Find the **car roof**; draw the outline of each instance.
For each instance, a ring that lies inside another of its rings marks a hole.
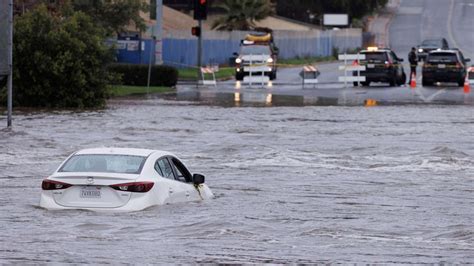
[[[361,50],[360,53],[377,53],[386,52],[390,52],[391,50],[387,48],[379,48],[376,50]]]
[[[425,39],[421,42],[430,41],[442,41],[446,39],[444,38],[431,38],[429,39]]]
[[[122,155],[126,155],[143,156],[147,157],[153,153],[158,153],[160,157],[161,156],[168,155],[173,155],[167,151],[157,150],[146,149],[126,148],[105,147],[103,148],[96,148],[84,149],[80,150],[75,153],[76,155],[93,154],[101,154]]]
[[[457,50],[453,50],[451,49],[449,50],[436,50],[430,51],[430,55],[432,53],[458,53],[461,51]]]

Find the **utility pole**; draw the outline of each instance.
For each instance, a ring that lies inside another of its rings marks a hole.
[[[200,33],[198,36],[198,41],[197,50],[198,48],[197,55],[197,64],[198,70],[197,68],[198,74],[198,79],[199,79],[203,78],[201,76],[202,58],[202,20],[198,20],[198,26]]]
[[[196,34],[198,38],[197,49],[197,68],[198,78],[201,78],[201,70],[200,72],[202,65],[202,32],[203,34],[202,25],[202,20],[206,20],[207,18],[208,4],[207,0],[194,0],[194,20],[198,20],[198,25]]]
[[[162,45],[163,35],[163,0],[156,0],[156,26],[155,24],[153,35],[157,38],[154,40],[155,44],[155,65],[162,65],[163,63],[162,51],[163,43]]]
[[[13,58],[12,54],[13,48],[13,0],[9,0],[8,23],[9,30],[8,31],[8,59],[9,71],[7,85],[8,86],[7,91],[7,127],[11,127],[12,125],[12,91],[13,69]]]

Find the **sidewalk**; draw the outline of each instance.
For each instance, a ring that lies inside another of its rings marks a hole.
[[[375,35],[375,45],[379,47],[389,47],[390,41],[389,31],[389,27],[393,17],[396,13],[400,5],[400,0],[390,0],[386,7],[379,12],[370,22],[368,26],[368,31]]]

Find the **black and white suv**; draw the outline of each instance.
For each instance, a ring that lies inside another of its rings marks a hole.
[[[399,86],[405,83],[406,79],[406,75],[402,64],[403,60],[396,55],[395,52],[387,48],[382,48],[370,47],[366,50],[360,51],[360,54],[365,54],[365,60],[360,60],[359,64],[366,67],[366,71],[361,71],[360,75],[366,77],[366,81],[360,83],[364,86],[369,86],[371,82],[386,82],[390,84],[390,86]],[[354,76],[358,75],[357,72],[353,72]],[[354,86],[359,85],[355,81]]]
[[[438,50],[430,52],[427,57],[422,69],[422,86],[428,86],[433,85],[434,82],[456,82],[459,86],[463,86],[466,77],[468,65],[467,64],[470,60],[469,58],[465,58],[460,50],[456,49],[451,49],[449,50]]]

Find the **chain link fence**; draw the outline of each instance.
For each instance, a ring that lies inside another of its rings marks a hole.
[[[9,37],[9,13],[10,9],[8,0],[0,0],[0,76],[9,74],[9,51],[8,47]]]

